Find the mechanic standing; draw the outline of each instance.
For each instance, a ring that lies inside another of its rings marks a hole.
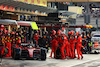
[[[16,35],[16,46],[14,47],[19,47],[21,45],[17,42],[19,42],[19,37],[17,32]],[[21,37],[20,40],[21,42]]]
[[[51,38],[51,37],[48,33],[48,31],[45,32],[47,42],[46,49],[47,47],[47,52],[48,52],[51,46],[50,44]]]
[[[80,35],[82,34],[80,32],[76,32],[77,39],[76,42],[77,43],[76,46],[78,57],[78,59],[80,59],[80,55],[81,55],[81,59],[83,59],[83,56],[81,51],[82,43],[82,37]]]
[[[3,29],[2,33],[2,37],[1,35],[2,39],[2,41],[1,39],[3,47],[5,47],[5,34]],[[4,53],[4,48],[2,48],[1,53],[2,56]]]
[[[62,33],[62,40],[61,53],[61,59],[65,59],[65,52],[64,51],[66,47],[66,44],[68,44],[67,36]]]
[[[57,48],[58,42],[56,38],[56,34],[55,36],[56,32],[57,31],[53,30],[51,36],[52,40],[49,42],[52,43],[51,48],[52,52],[51,50],[51,55],[50,56],[52,59],[52,55],[54,52],[54,58],[56,58],[55,53],[55,52]]]
[[[24,29],[23,33],[24,39],[24,43],[26,43],[26,31]]]
[[[26,39],[24,35],[25,35],[25,33],[22,28],[21,38],[21,42],[24,43],[26,43]]]
[[[2,46],[2,37],[1,26],[0,29],[0,56],[1,58],[1,54]]]
[[[15,32],[12,31],[11,34],[12,34],[11,39],[11,45],[14,46],[15,46],[16,42]]]
[[[56,32],[57,31],[53,30],[51,35],[51,39],[53,39],[54,35],[56,38]]]
[[[71,32],[68,32],[68,43],[66,43],[66,52],[67,56],[66,54],[67,58],[68,60],[70,56],[71,57],[72,57],[71,48],[70,42],[69,41],[71,36]]]
[[[10,39],[11,41],[10,36],[9,30],[7,33],[7,44],[6,42],[8,49],[8,57],[12,56],[11,55],[11,43]]]
[[[90,35],[87,35],[87,49],[89,54],[91,51],[89,44],[91,42],[91,38]]]
[[[33,36],[33,44],[34,42],[35,40],[37,45],[38,45],[39,33],[37,30],[36,31]]]
[[[61,35],[62,31],[60,30],[58,30],[57,33],[58,37],[57,35],[57,39],[60,49],[61,55],[61,59],[65,59],[64,49],[65,51],[64,47],[65,49],[65,43],[63,43],[64,39],[64,37],[65,37],[66,40],[66,38],[67,37],[63,36]]]
[[[17,38],[18,38],[17,42],[18,46],[22,48],[21,43],[21,38],[19,33],[17,33]]]
[[[62,39],[61,32],[63,31],[59,30],[57,32],[57,40],[60,47],[62,44]]]
[[[76,38],[74,34],[74,31],[71,31],[71,34],[69,42],[70,44],[72,57],[71,56],[72,60],[74,58],[76,58],[75,53],[75,46]]]
[[[70,55],[69,50],[69,41],[68,43],[69,36],[66,42],[66,55],[68,60],[69,58],[69,53]],[[68,32],[68,37],[70,34],[70,32]],[[66,35],[66,37],[67,37],[67,36]],[[71,52],[71,51],[70,50],[70,52]]]

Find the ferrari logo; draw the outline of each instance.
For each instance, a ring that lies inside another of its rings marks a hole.
[[[66,37],[63,38],[66,39]]]
[[[82,42],[82,40],[79,41]]]

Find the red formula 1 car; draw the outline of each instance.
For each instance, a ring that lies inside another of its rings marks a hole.
[[[21,43],[21,47],[13,47],[12,50],[13,50],[12,53],[12,57],[15,59],[19,59],[23,58],[30,59],[37,59],[46,60],[46,49],[44,48],[36,48],[35,49],[34,44]]]

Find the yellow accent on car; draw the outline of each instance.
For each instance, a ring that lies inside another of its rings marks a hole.
[[[34,22],[32,22],[31,25],[32,29],[37,30],[38,30],[38,27],[36,23]]]

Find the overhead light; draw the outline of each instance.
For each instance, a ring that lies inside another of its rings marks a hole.
[[[38,13],[37,9],[35,12],[36,13]]]
[[[15,13],[9,12],[6,13],[9,14],[13,14]]]

